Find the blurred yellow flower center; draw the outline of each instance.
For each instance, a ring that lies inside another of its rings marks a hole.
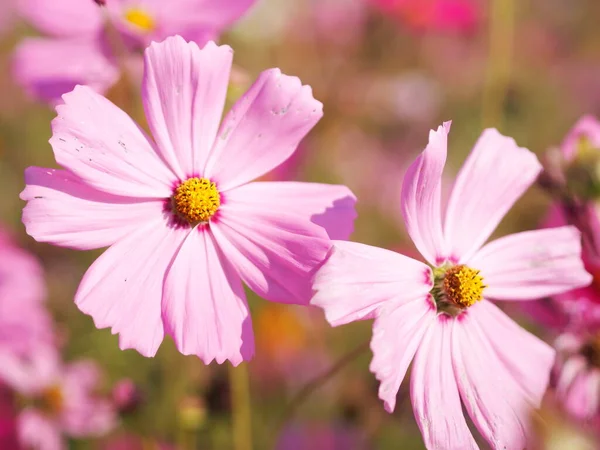
[[[49,411],[56,414],[61,411],[63,406],[64,400],[62,391],[59,386],[52,386],[44,391],[42,394],[41,399],[44,408]]]
[[[220,194],[215,184],[206,178],[199,178],[195,177],[187,180],[177,187],[172,198],[173,208],[180,217],[186,220],[191,224],[195,224],[207,222],[212,218],[219,208],[221,203]]]
[[[486,286],[483,283],[483,277],[479,276],[479,271],[470,268],[464,265],[458,265],[450,268],[446,271],[443,282],[443,291],[449,301],[462,308],[466,308],[471,306],[483,298],[482,294]]]
[[[135,26],[145,32],[149,32],[155,29],[155,22],[152,16],[150,15],[142,9],[138,8],[129,8],[125,13],[125,20],[131,24]]]

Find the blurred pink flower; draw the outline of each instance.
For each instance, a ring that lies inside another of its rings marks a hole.
[[[370,448],[367,444],[366,437],[358,430],[349,426],[339,425],[330,426],[316,423],[314,424],[293,424],[285,428],[282,433],[275,448],[279,450],[366,450]]]
[[[60,101],[61,95],[70,91],[77,85],[87,85],[100,93],[104,92],[119,79],[118,58],[127,66],[134,50],[141,49],[153,41],[160,41],[171,35],[178,34],[189,40],[203,45],[211,39],[217,38],[220,32],[244,14],[256,0],[174,0],[167,2],[160,0],[112,0],[106,3],[105,10],[90,0],[19,0],[19,8],[22,16],[47,37],[24,39],[15,51],[13,70],[15,79],[31,96],[54,104]],[[107,16],[119,32],[117,36],[109,36],[105,33]],[[111,45],[115,38],[122,41],[121,54],[115,54]]]
[[[119,380],[114,386],[112,392],[112,399],[115,406],[118,411],[124,413],[129,413],[137,409],[142,401],[142,395],[136,384],[130,379],[126,379]]]
[[[5,351],[23,354],[41,343],[49,343],[53,338],[51,319],[43,303],[46,294],[42,270],[38,261],[31,255],[16,246],[5,232],[0,229],[0,351]]]
[[[472,33],[481,21],[481,4],[474,0],[370,0],[375,6],[410,28],[416,31],[429,31],[450,32],[455,31],[465,33]]]
[[[464,418],[461,402],[483,437],[495,448],[520,449],[526,447],[530,409],[538,406],[546,389],[555,352],[546,344],[517,325],[488,299],[525,301],[551,295],[589,284],[592,278],[584,269],[581,259],[580,233],[573,227],[529,231],[501,238],[482,246],[514,203],[538,177],[541,167],[535,155],[493,129],[485,130],[459,173],[450,197],[442,227],[441,194],[442,174],[447,154],[447,137],[450,127],[449,121],[430,134],[429,145],[408,170],[402,188],[402,210],[408,232],[419,251],[432,267],[397,253],[357,243],[335,242],[330,258],[316,274],[313,304],[322,307],[329,322],[335,326],[362,319],[375,318],[371,345],[374,355],[370,368],[380,382],[379,395],[389,413],[394,410],[399,388],[412,359],[411,395],[413,410],[428,449],[478,449]]]
[[[557,358],[554,379],[556,397],[561,403],[565,410],[576,419],[596,425],[600,424],[600,323],[594,327],[581,328],[563,334],[556,340]]]
[[[116,419],[112,406],[108,401],[98,398],[94,393],[100,383],[100,373],[95,363],[90,361],[81,361],[62,366],[55,348],[39,346],[27,356],[19,357],[0,351],[0,380],[16,391],[26,404],[23,410],[18,413],[17,426],[20,444],[25,447],[43,450],[59,450],[67,447],[63,441],[63,435],[78,438],[104,435],[115,426]]]
[[[15,16],[14,12],[15,6],[15,0],[2,0],[0,3],[0,36],[11,28],[15,20]]]
[[[309,274],[323,261],[331,246],[327,232],[344,240],[351,233],[355,216],[353,194],[345,187],[311,183],[250,182],[285,161],[322,115],[322,104],[313,98],[311,89],[295,77],[283,75],[278,69],[266,70],[227,115],[219,129],[233,53],[230,47],[209,43],[203,49],[176,36],[159,44],[153,43],[146,52],[143,99],[147,120],[155,140],[151,140],[122,110],[87,87],[79,87],[63,97],[65,104],[58,106],[51,141],[57,162],[67,170],[28,168],[22,199],[29,201],[22,216],[28,233],[39,241],[81,249],[110,247],[88,270],[74,299],[80,309],[93,317],[97,328],[111,327],[120,337],[121,349],[134,348],[147,357],[154,355],[167,332],[182,353],[198,355],[204,362],[229,360],[236,365],[254,354],[254,338],[242,280],[261,297],[284,303],[307,303],[311,293]]]

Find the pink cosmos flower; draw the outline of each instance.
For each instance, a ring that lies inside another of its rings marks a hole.
[[[19,8],[22,16],[47,37],[24,39],[16,50],[13,69],[16,80],[33,97],[52,103],[58,102],[62,94],[69,92],[78,84],[88,85],[101,94],[115,83],[119,77],[118,58],[131,58],[133,50],[144,48],[152,41],[160,41],[171,35],[177,34],[203,45],[236,20],[252,6],[255,0],[111,0],[106,3],[106,12],[91,0],[19,0]],[[123,55],[114,55],[106,30],[107,16],[118,32],[117,39],[121,39],[125,46]]]
[[[285,76],[277,69],[266,70],[234,106],[219,128],[232,61],[232,48],[208,43],[203,49],[176,36],[149,47],[145,54],[143,101],[153,141],[124,112],[86,86],[63,96],[64,104],[57,107],[58,117],[52,122],[53,136],[50,140],[56,159],[65,170],[28,168],[22,199],[29,201],[22,216],[28,233],[39,241],[80,249],[111,247],[88,269],[74,300],[80,309],[93,317],[97,328],[111,327],[120,337],[121,349],[132,348],[149,357],[155,354],[165,334],[172,336],[181,353],[198,355],[204,362],[229,360],[236,365],[254,354],[254,339],[242,281],[258,294],[270,300],[287,303],[308,303],[311,292],[309,275],[321,264],[330,248],[329,236],[345,239],[352,232],[355,198],[346,187],[294,182],[250,182],[285,161],[322,115],[322,104],[313,98],[311,89],[295,77]]]
[[[41,343],[49,343],[52,339],[52,326],[50,317],[43,304],[46,294],[41,266],[34,257],[16,246],[5,232],[0,229],[0,351],[5,351],[17,354],[23,354]]]
[[[95,363],[88,361],[80,361],[63,366],[55,349],[41,346],[24,357],[18,357],[0,351],[0,380],[15,390],[27,405],[17,416],[17,430],[20,442],[23,447],[44,450],[58,450],[65,449],[66,445],[63,441],[63,435],[76,438],[99,436],[105,434],[113,428],[116,422],[115,414],[110,403],[97,397],[94,393],[100,382],[100,373]]]
[[[579,231],[572,227],[531,231],[504,237],[483,245],[507,211],[539,175],[541,167],[535,155],[493,129],[485,130],[459,173],[450,197],[443,224],[440,201],[442,173],[447,153],[447,135],[451,126],[449,122],[430,133],[429,145],[408,170],[402,189],[402,210],[409,235],[430,266],[397,253],[356,243],[335,242],[328,260],[316,274],[313,303],[323,308],[329,322],[334,326],[365,318],[375,318],[371,345],[374,355],[370,368],[380,382],[379,396],[388,412],[393,411],[399,387],[412,360],[411,395],[414,413],[428,449],[473,449],[477,446],[463,415],[461,401],[479,431],[494,449],[521,449],[526,447],[527,420],[530,408],[538,405],[546,388],[555,353],[549,346],[514,323],[488,299],[523,301],[542,297],[589,284],[591,276],[583,269]]]

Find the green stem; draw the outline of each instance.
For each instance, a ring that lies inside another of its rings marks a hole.
[[[502,119],[505,100],[509,88],[511,77],[511,72],[514,44],[515,14],[516,5],[514,0],[491,0],[489,56],[483,96],[483,127],[493,126],[498,128],[502,126]]]
[[[229,366],[229,378],[231,390],[232,410],[232,421],[234,450],[252,450],[251,402],[250,387],[247,365],[243,364],[237,367]]]

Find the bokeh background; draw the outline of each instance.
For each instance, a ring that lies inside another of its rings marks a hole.
[[[600,3],[596,0],[467,0],[455,2],[428,0],[400,0],[394,9],[387,0],[257,0],[256,5],[219,39],[235,48],[235,71],[229,95],[232,102],[264,68],[278,67],[313,87],[315,97],[324,103],[325,116],[288,162],[270,174],[270,178],[347,184],[358,197],[358,216],[352,240],[415,254],[400,219],[400,188],[404,171],[426,144],[429,130],[452,119],[447,187],[483,128],[493,126],[539,155],[559,144],[575,121],[585,113],[600,115]],[[105,375],[99,392],[112,399],[119,410],[119,424],[111,433],[98,439],[69,441],[72,449],[231,449],[235,445],[232,430],[232,390],[227,366],[205,365],[195,357],[181,356],[168,338],[154,359],[147,359],[132,351],[119,351],[117,339],[109,330],[98,330],[72,301],[83,272],[101,252],[78,252],[38,243],[26,235],[21,223],[23,172],[27,166],[56,167],[48,141],[54,108],[28,97],[13,79],[11,65],[14,48],[24,38],[37,32],[3,5],[0,44],[0,223],[21,246],[38,257],[43,266],[49,293],[47,305],[55,321],[64,360],[87,358],[97,361]],[[354,323],[334,330],[327,326],[321,311],[273,304],[249,295],[257,341],[256,358],[245,366],[250,376],[252,443],[254,449],[423,449],[423,444],[410,407],[407,382],[402,385],[395,414],[386,414],[377,397],[377,382],[368,370],[370,323]],[[550,200],[541,189],[534,187],[522,198],[498,228],[496,236],[538,227],[545,216]],[[124,76],[106,95],[143,125],[138,78]],[[509,311],[519,322],[551,342],[552,334],[515,309]],[[437,3],[462,5],[439,12]],[[308,383],[313,389],[298,397]]]

